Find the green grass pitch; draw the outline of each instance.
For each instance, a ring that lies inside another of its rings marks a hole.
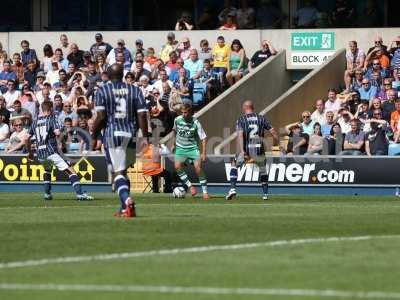
[[[186,299],[279,299],[400,299],[400,200],[390,197],[299,196],[273,196],[266,202],[254,196],[242,196],[228,203],[220,196],[205,202],[200,198],[173,199],[164,195],[137,195],[138,219],[118,219],[113,216],[119,205],[114,194],[95,194],[96,201],[76,203],[72,194],[55,194],[53,200],[46,203],[36,193],[0,193],[0,299],[59,299]]]

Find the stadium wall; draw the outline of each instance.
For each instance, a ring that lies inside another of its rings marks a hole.
[[[300,119],[301,112],[308,108],[310,111],[316,99],[325,97],[329,88],[339,86],[343,80],[343,72],[345,64],[345,49],[341,49],[326,63],[311,72],[299,82],[270,104],[260,111],[260,114],[265,115],[271,122],[276,129],[281,129],[286,125]],[[232,153],[236,146],[235,141],[236,133],[232,133],[228,138],[215,148],[214,154],[227,154]],[[238,114],[236,118],[240,115]]]
[[[219,31],[213,30],[205,31],[175,32],[178,41],[185,36],[189,37],[195,47],[199,47],[200,40],[204,38],[209,40],[211,46],[219,35],[223,35],[228,42],[237,39],[241,40],[249,56],[259,49],[261,41],[264,39],[270,40],[277,49],[287,49],[287,67],[290,69],[299,69],[304,67],[292,66],[290,62],[291,50],[291,33],[296,32],[334,32],[334,51],[348,47],[348,40],[357,40],[360,48],[366,50],[373,45],[373,40],[376,35],[382,36],[385,44],[389,46],[390,42],[399,34],[398,28],[347,28],[345,29],[295,29],[256,30]],[[61,33],[66,33],[71,42],[77,42],[81,49],[88,49],[94,42],[94,36],[96,32],[92,31],[79,32],[77,31],[69,32],[16,32],[0,33],[0,40],[3,44],[4,49],[9,53],[20,52],[20,41],[27,38],[31,43],[31,47],[37,50],[39,58],[43,56],[42,49],[45,43],[49,43],[54,46],[59,45],[59,37]],[[103,31],[104,40],[108,42],[112,45],[116,44],[117,39],[123,38],[129,48],[134,48],[134,41],[138,38],[142,38],[146,47],[153,46],[157,53],[166,40],[167,31]]]

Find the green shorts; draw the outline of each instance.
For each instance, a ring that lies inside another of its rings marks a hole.
[[[188,149],[178,148],[177,146],[175,153],[175,161],[181,162],[183,163],[187,162],[188,163],[193,163],[196,161],[200,160],[200,153],[199,149]]]

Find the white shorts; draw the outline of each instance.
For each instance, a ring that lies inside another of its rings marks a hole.
[[[108,148],[106,149],[107,153],[107,156],[112,167],[112,171],[115,172],[125,171],[128,167],[135,163],[136,159],[136,149],[132,147],[131,147],[117,146],[119,147],[112,148]]]
[[[53,165],[60,171],[64,171],[68,169],[70,166],[70,165],[63,157],[56,153],[51,155],[44,160],[39,161],[44,165],[45,170],[50,170]]]

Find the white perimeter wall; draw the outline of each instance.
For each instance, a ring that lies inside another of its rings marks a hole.
[[[211,47],[215,43],[216,39],[219,35],[223,35],[229,43],[234,39],[239,39],[245,47],[248,56],[251,56],[255,51],[259,49],[262,39],[269,39],[277,49],[287,49],[287,68],[293,68],[289,63],[291,51],[290,33],[295,32],[335,32],[335,50],[346,48],[349,40],[357,40],[361,49],[367,51],[373,44],[373,40],[376,35],[382,35],[385,45],[389,45],[392,40],[400,34],[400,28],[377,28],[359,29],[353,28],[351,29],[325,29],[303,30],[284,29],[272,30],[240,30],[228,32],[211,30],[207,31],[175,32],[176,36],[178,40],[186,36],[190,38],[192,45],[198,48],[200,40],[204,38],[208,39]],[[75,42],[84,50],[88,50],[91,44],[94,43],[94,36],[96,32],[78,32],[18,32],[0,33],[0,41],[3,45],[3,48],[11,55],[15,52],[21,52],[20,41],[26,39],[31,42],[31,47],[37,50],[39,58],[42,57],[42,49],[45,43],[50,43],[54,48],[59,46],[59,37],[61,33],[66,33],[71,42]],[[132,49],[137,38],[143,39],[145,47],[155,47],[157,54],[161,47],[165,42],[168,31],[106,31],[102,33],[105,41],[114,46],[119,38],[123,38],[128,48]]]

